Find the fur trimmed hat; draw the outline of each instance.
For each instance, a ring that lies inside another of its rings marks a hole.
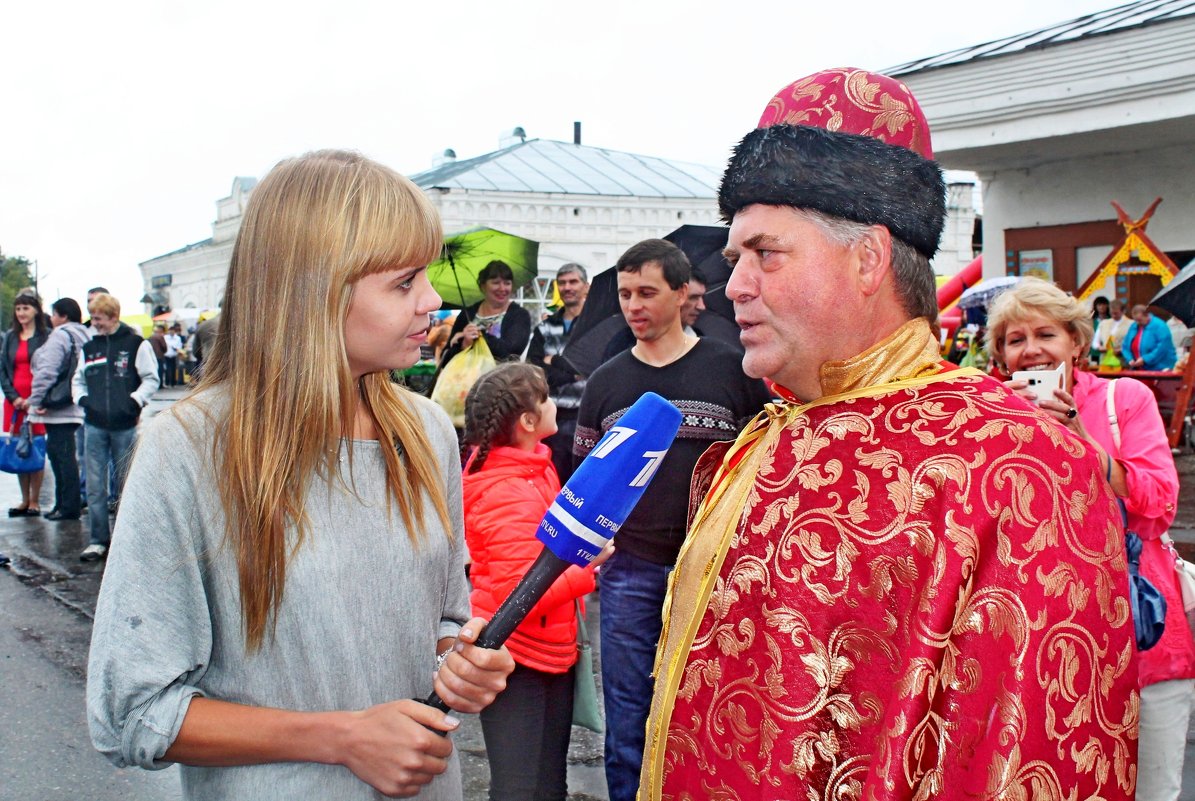
[[[865,224],[884,224],[892,234],[930,259],[936,253],[945,219],[945,185],[940,168],[933,162],[927,123],[915,99],[900,81],[860,70],[840,69],[824,71],[800,80],[785,88],[767,105],[758,129],[748,134],[735,148],[722,181],[718,196],[720,213],[728,223],[739,209],[758,204],[804,208]]]

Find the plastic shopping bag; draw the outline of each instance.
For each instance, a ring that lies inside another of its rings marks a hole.
[[[448,414],[454,426],[461,430],[465,427],[465,399],[470,389],[479,377],[496,366],[496,362],[483,336],[476,339],[470,347],[459,352],[442,370],[430,398],[442,407]]]

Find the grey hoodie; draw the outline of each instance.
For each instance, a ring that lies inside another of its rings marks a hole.
[[[33,375],[32,391],[29,397],[31,410],[38,408],[68,362],[71,352],[71,343],[73,339],[76,353],[82,358],[82,345],[91,339],[91,332],[80,323],[68,322],[52,330],[42,346],[34,353],[31,363]],[[57,424],[82,422],[84,417],[83,409],[74,403],[64,407],[48,410],[42,415],[31,413],[30,420],[34,422]]]

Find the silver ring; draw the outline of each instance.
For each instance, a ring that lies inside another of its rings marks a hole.
[[[1077,415],[1077,409],[1074,407],[1072,407],[1067,410],[1066,415],[1069,419],[1074,419]]]

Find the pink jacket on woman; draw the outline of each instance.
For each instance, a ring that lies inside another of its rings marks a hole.
[[[1143,384],[1129,377],[1116,380],[1114,400],[1120,432],[1120,448],[1116,447],[1107,413],[1106,396],[1113,383],[1090,373],[1075,371],[1075,403],[1087,432],[1125,469],[1129,496],[1123,499],[1127,512],[1129,528],[1142,538],[1141,573],[1161,591],[1167,603],[1164,635],[1152,649],[1139,653],[1139,686],[1144,686],[1162,681],[1195,678],[1195,644],[1186,618],[1174,563],[1175,557],[1160,539],[1175,518],[1179,489],[1178,477],[1161,416],[1152,392]]]

